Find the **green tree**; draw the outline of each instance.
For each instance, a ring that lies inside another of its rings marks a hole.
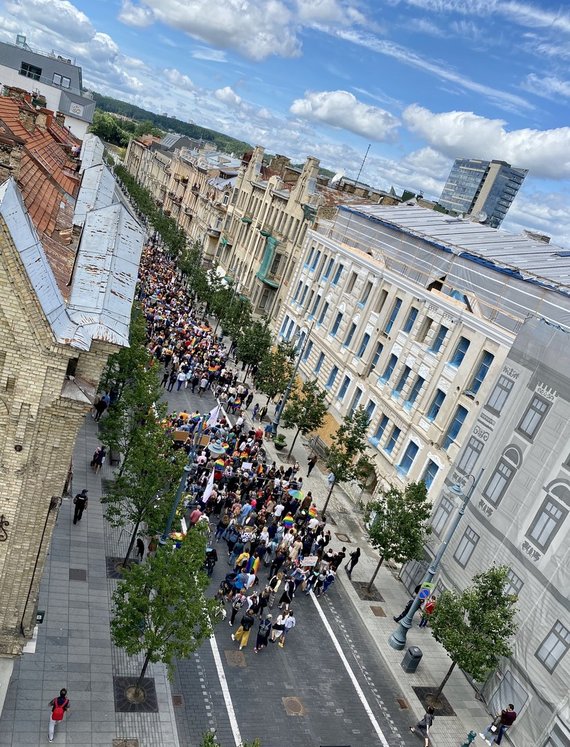
[[[278,395],[283,393],[293,374],[293,362],[295,355],[295,349],[291,344],[283,342],[272,348],[259,345],[258,351],[262,354],[257,360],[261,361],[255,377],[256,387],[263,393],[267,395],[267,403]]]
[[[125,650],[129,656],[144,654],[144,661],[136,688],[140,688],[149,663],[164,662],[170,669],[175,658],[187,658],[213,633],[213,626],[221,617],[220,603],[211,598],[206,598],[204,593],[209,583],[208,575],[203,571],[207,539],[207,531],[198,526],[191,529],[177,550],[170,540],[143,563],[131,566],[118,586],[113,596],[114,608],[111,624],[111,633],[114,644]]]
[[[403,563],[411,559],[419,559],[423,557],[425,539],[430,530],[427,524],[431,513],[431,506],[428,501],[425,482],[408,484],[403,491],[393,487],[386,491],[379,493],[378,497],[368,503],[366,513],[369,524],[369,541],[380,554],[379,561],[368,585],[368,591],[372,590],[374,581],[384,561],[393,561]]]
[[[131,435],[128,453],[124,460],[121,472],[113,482],[108,491],[101,499],[107,520],[113,527],[122,527],[129,524],[133,527],[128,548],[122,566],[127,566],[140,526],[144,522],[151,534],[161,531],[165,524],[170,504],[183,470],[184,454],[173,451],[171,439],[156,419],[148,417],[142,426],[134,429]]]
[[[430,619],[430,625],[435,639],[443,645],[452,660],[452,664],[432,699],[436,703],[454,668],[458,666],[476,681],[482,682],[496,666],[501,657],[508,657],[512,652],[510,642],[517,629],[515,619],[517,595],[507,594],[508,568],[504,566],[493,566],[474,577],[472,586],[460,592],[444,591],[439,598]]]
[[[289,451],[290,457],[299,433],[306,435],[320,428],[324,421],[328,408],[326,401],[326,392],[320,388],[316,380],[308,380],[303,382],[301,388],[297,388],[290,396],[282,415],[281,422],[287,428],[297,427],[297,430]]]
[[[255,320],[245,327],[236,344],[236,354],[238,359],[248,368],[260,363],[271,349],[272,341],[272,337],[269,325],[266,320]]]
[[[221,320],[223,330],[226,335],[228,335],[238,350],[238,355],[241,340],[249,331],[253,327],[259,329],[258,322],[252,322],[251,302],[247,298],[237,295],[233,290],[227,305],[223,310]]]
[[[369,473],[372,466],[367,454],[367,433],[369,418],[363,407],[359,407],[353,412],[349,412],[344,418],[342,423],[332,437],[332,444],[327,454],[326,465],[330,472],[335,477],[331,482],[330,487],[323,510],[324,517],[335,485],[355,480],[362,482]]]
[[[120,146],[127,146],[129,137],[127,133],[121,128],[118,120],[111,114],[101,111],[95,110],[92,124],[90,126],[90,131],[106,142]]]

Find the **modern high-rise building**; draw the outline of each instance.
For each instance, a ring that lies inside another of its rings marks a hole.
[[[441,195],[439,204],[448,210],[475,216],[482,222],[496,228],[500,226],[519,189],[523,182],[528,170],[513,167],[504,161],[486,161],[474,159],[456,159]]]

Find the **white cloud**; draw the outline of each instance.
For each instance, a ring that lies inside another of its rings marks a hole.
[[[436,37],[445,37],[447,34],[442,27],[429,19],[419,18],[414,18],[410,19],[405,19],[404,26],[407,31],[415,32],[425,34]]]
[[[555,76],[547,76],[541,77],[534,73],[528,74],[522,86],[527,90],[539,96],[546,98],[551,98],[555,99],[561,96],[566,98],[570,98],[570,81],[561,79]]]
[[[570,202],[570,194],[552,193],[534,189],[527,189],[533,184],[525,185],[526,189],[519,192],[504,221],[503,226],[508,231],[519,233],[525,229],[529,229],[542,232],[552,237],[554,243],[570,247],[570,214],[567,207]]]
[[[238,106],[243,102],[240,96],[236,94],[234,90],[229,86],[224,87],[214,91],[214,95],[218,100],[227,105],[234,107]]]
[[[524,129],[507,131],[503,120],[486,118],[470,112],[454,111],[437,114],[417,105],[412,105],[403,112],[403,119],[410,130],[421,137],[439,152],[451,158],[464,156],[477,158],[506,160],[515,167],[528,168],[533,176],[554,179],[565,179],[570,177],[570,126],[548,130]]]
[[[261,60],[273,55],[285,57],[297,56],[300,52],[300,43],[297,37],[297,20],[287,4],[282,0],[196,0],[189,2],[178,0],[144,0],[138,7],[151,11],[156,20],[182,31],[194,38],[221,49],[233,49],[246,57],[256,60]]]
[[[338,23],[342,25],[362,24],[366,24],[366,19],[362,13],[356,8],[354,3],[341,0],[297,0],[298,15],[301,22],[306,23]]]
[[[377,53],[397,60],[402,63],[426,73],[432,74],[441,80],[453,83],[464,89],[484,96],[503,108],[511,110],[532,109],[532,105],[519,95],[514,94],[479,83],[453,69],[448,65],[442,64],[421,56],[412,50],[403,46],[368,33],[362,32],[352,29],[328,29],[328,33]]]
[[[305,119],[324,123],[336,128],[347,130],[361,136],[378,141],[383,141],[392,139],[400,121],[386,110],[360,102],[354,95],[346,91],[338,90],[336,91],[307,92],[304,98],[295,100],[290,107],[290,112]]]
[[[92,38],[95,33],[95,29],[86,15],[67,0],[7,0],[4,5],[6,11],[21,20],[24,24],[38,27],[46,31],[52,32],[62,39],[67,39],[72,42],[85,42]]]
[[[197,47],[192,51],[191,55],[194,59],[198,59],[216,62],[225,63],[227,60],[225,51],[206,47]]]
[[[192,80],[186,75],[174,68],[168,69],[163,70],[165,78],[175,87],[188,91],[195,91],[195,86]]]
[[[143,28],[151,25],[154,21],[154,16],[153,11],[141,5],[137,5],[131,0],[122,0],[122,6],[118,18],[121,21],[127,25],[139,28]]]

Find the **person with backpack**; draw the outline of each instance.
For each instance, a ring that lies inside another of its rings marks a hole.
[[[48,734],[49,742],[53,742],[54,738],[56,724],[62,721],[67,710],[68,710],[70,703],[67,697],[67,689],[62,688],[58,697],[54,698],[49,704],[52,710],[50,718]]]
[[[254,653],[258,653],[261,649],[267,646],[268,641],[272,628],[272,614],[267,614],[264,619],[260,622],[258,630],[257,635],[256,643],[254,649]]]

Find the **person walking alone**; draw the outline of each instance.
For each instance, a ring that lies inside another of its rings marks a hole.
[[[59,695],[49,703],[51,710],[48,733],[48,738],[49,742],[53,742],[54,738],[56,724],[62,721],[66,712],[69,708],[70,703],[67,697],[67,689],[62,688]]]
[[[316,454],[312,454],[314,455],[308,460],[308,464],[307,477],[309,477],[318,460],[318,458]]]
[[[359,561],[361,552],[359,547],[357,547],[356,550],[351,553],[349,557],[350,558],[345,567],[348,576],[351,578],[352,571]]]
[[[84,510],[86,510],[88,501],[87,494],[88,493],[87,489],[83,489],[81,492],[76,495],[73,501],[75,506],[73,522],[74,525],[81,520]]]

